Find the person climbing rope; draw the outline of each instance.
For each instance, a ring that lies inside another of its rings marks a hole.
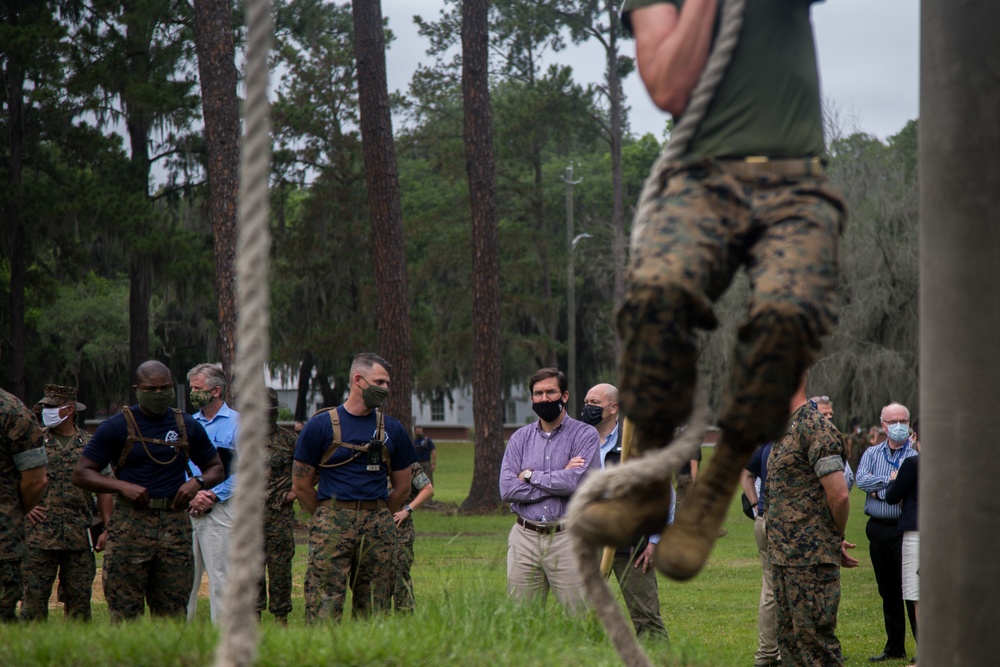
[[[821,102],[810,11],[813,0],[771,0],[743,4],[732,0],[625,0],[622,23],[635,37],[639,73],[654,103],[680,121],[646,184],[633,225],[632,248],[625,299],[616,316],[623,347],[619,369],[620,404],[635,426],[638,455],[667,446],[692,409],[697,373],[696,328],[711,330],[717,323],[712,308],[742,265],[748,272],[752,293],[745,318],[740,327],[727,391],[718,414],[722,436],[704,473],[700,475],[653,558],[658,571],[681,581],[695,576],[707,559],[738,483],[742,467],[757,446],[782,434],[787,418],[787,406],[801,376],[819,354],[821,337],[833,330],[837,317],[838,246],[846,216],[846,202],[824,177]],[[596,500],[580,511],[574,529],[587,541],[619,545],[664,520],[668,480],[660,480],[621,496]],[[719,65],[714,52],[725,47],[731,55]]]

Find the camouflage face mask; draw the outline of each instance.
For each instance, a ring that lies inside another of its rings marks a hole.
[[[213,397],[212,396],[210,388],[209,390],[196,391],[192,391],[190,395],[190,399],[192,406],[196,409],[200,410],[211,402]]]

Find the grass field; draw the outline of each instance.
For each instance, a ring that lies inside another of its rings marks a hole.
[[[620,665],[601,628],[592,618],[567,617],[553,599],[546,604],[517,605],[505,599],[506,537],[513,522],[510,513],[470,517],[458,516],[453,509],[466,497],[471,480],[473,449],[468,443],[439,443],[435,499],[442,509],[414,514],[417,537],[413,575],[417,604],[415,616],[387,616],[314,627],[304,626],[302,592],[306,550],[303,542],[296,554],[294,611],[288,628],[276,626],[265,612],[258,664],[279,666],[458,665],[499,667],[509,665]],[[672,641],[646,643],[646,650],[657,665],[728,666],[753,665],[760,572],[751,521],[742,516],[737,499],[727,520],[728,535],[720,539],[707,567],[695,580],[682,584],[659,578],[662,615]],[[62,621],[60,609],[52,608],[50,623],[0,627],[0,666],[191,666],[211,664],[218,631],[208,622],[208,600],[201,601],[198,622],[191,624],[145,621],[118,626],[110,625],[104,601],[94,600],[94,622],[88,626]],[[852,508],[847,539],[859,545],[855,552],[861,567],[843,572],[838,634],[851,665],[867,664],[867,657],[881,653],[884,641],[881,607],[864,538],[863,493],[855,489],[851,494]],[[915,652],[911,638],[907,654]]]

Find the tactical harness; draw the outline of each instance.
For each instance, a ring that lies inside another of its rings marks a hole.
[[[319,410],[317,414],[325,412],[329,414],[333,433],[333,440],[322,456],[319,463],[320,468],[336,468],[352,462],[362,455],[371,452],[371,442],[361,445],[346,443],[341,440],[341,433],[339,417],[336,407]],[[379,410],[375,410],[377,418],[377,426],[375,438],[381,448],[381,459],[387,470],[391,470],[391,459],[388,449],[383,446],[384,438],[384,416]],[[354,451],[351,457],[339,463],[329,463],[336,451],[340,447]]]
[[[144,437],[140,431],[134,416],[128,406],[122,408],[122,412],[125,418],[128,431],[128,436],[115,467],[115,471],[123,467],[132,450],[134,443],[141,442],[146,453],[150,460],[160,465],[168,465],[172,463],[183,453],[185,467],[189,458],[187,434],[183,418],[183,414],[178,408],[169,408],[173,411],[179,433],[179,441],[169,442],[160,439]],[[155,458],[148,449],[147,443],[170,447],[175,449],[174,455],[170,460],[162,461]]]

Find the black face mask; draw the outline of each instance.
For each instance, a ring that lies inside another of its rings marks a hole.
[[[580,421],[589,425],[595,426],[603,420],[603,407],[594,405],[585,405],[580,414]]]
[[[558,418],[563,408],[564,404],[562,400],[557,401],[539,402],[531,404],[533,410],[544,422],[553,422]]]

